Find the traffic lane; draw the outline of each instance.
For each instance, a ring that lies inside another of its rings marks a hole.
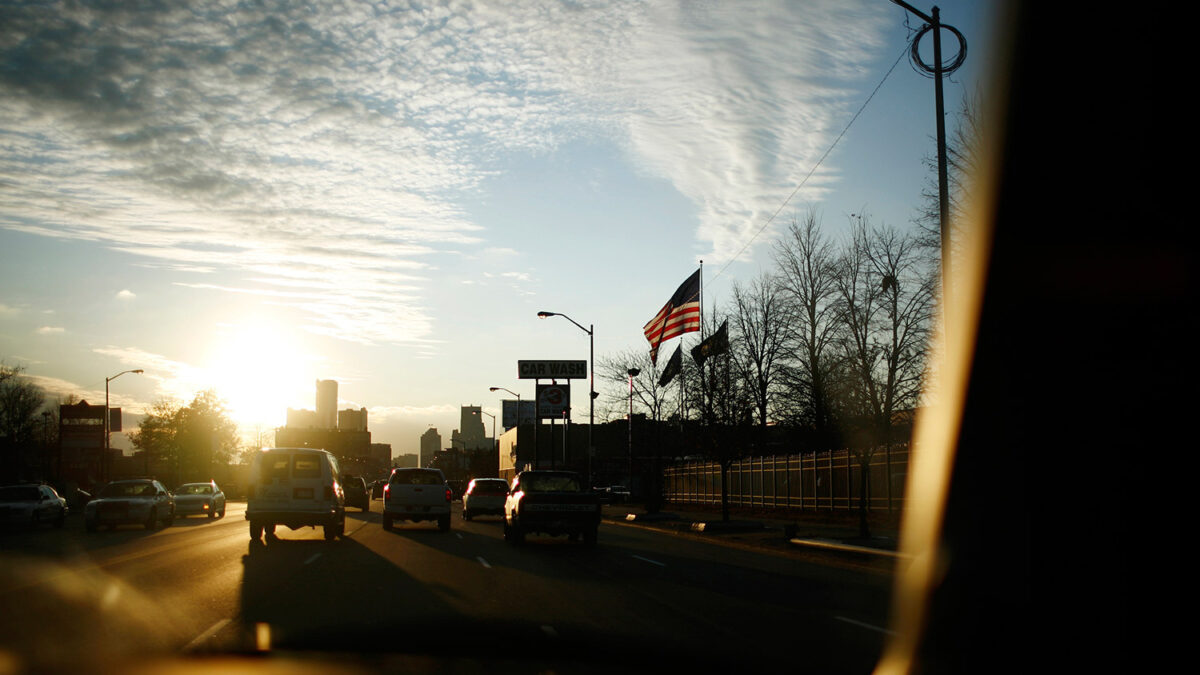
[[[593,550],[560,537],[532,536],[522,548],[503,543],[501,521],[456,521],[452,538],[417,525],[404,528],[379,542],[366,542],[397,562],[462,613],[489,620],[519,620],[568,637],[607,636],[712,653],[718,644],[761,644],[754,659],[786,666],[798,650],[828,672],[862,672],[869,669],[882,645],[890,588],[886,579],[769,555],[759,554],[617,525],[602,525],[601,545]],[[853,656],[829,645],[853,645]]]

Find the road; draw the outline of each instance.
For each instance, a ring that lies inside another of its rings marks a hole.
[[[456,511],[452,531],[442,534],[432,523],[402,523],[391,533],[380,527],[381,501],[375,500],[372,513],[348,512],[345,538],[326,543],[318,529],[279,530],[276,542],[250,543],[243,503],[231,503],[224,519],[177,519],[173,526],[149,531],[134,526],[87,534],[75,515],[62,530],[3,532],[0,541],[0,672],[5,661],[50,669],[120,663],[165,655],[182,660],[212,658],[209,654],[269,652],[302,659],[333,659],[373,671],[400,658],[418,658],[416,670],[444,671],[446,663],[506,666],[519,673],[566,665],[565,670],[652,670],[665,664],[708,671],[784,667],[790,672],[869,673],[885,639],[890,578],[780,555],[749,551],[614,523],[601,525],[600,545],[593,549],[566,539],[532,535],[521,548],[504,543],[498,517],[463,522]]]

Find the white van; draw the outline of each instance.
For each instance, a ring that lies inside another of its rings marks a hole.
[[[337,460],[331,453],[321,449],[301,448],[269,448],[259,453],[252,461],[245,517],[249,522],[251,540],[259,540],[264,532],[273,537],[277,525],[284,525],[293,530],[308,526],[322,526],[327,542],[344,534],[345,511],[343,489],[337,479],[341,474]]]

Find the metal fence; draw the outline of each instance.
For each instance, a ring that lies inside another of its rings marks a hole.
[[[745,458],[734,462],[728,470],[729,504],[737,506],[818,510],[851,510],[859,507],[861,469],[858,457],[845,449],[783,456]],[[876,448],[870,459],[867,480],[867,502],[869,510],[896,510],[902,508],[904,486],[908,468],[909,450],[907,444]],[[689,462],[678,462],[665,470],[665,498],[669,503],[721,505],[721,472],[719,463],[709,461]]]

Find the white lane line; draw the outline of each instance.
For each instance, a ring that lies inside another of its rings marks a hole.
[[[315,553],[310,557],[306,560],[305,560],[303,564],[307,565],[311,563],[320,557],[321,553]]]
[[[552,626],[548,625],[541,625],[541,631],[549,637],[554,638],[558,636],[557,632]]]
[[[486,568],[490,569],[491,565],[482,557],[481,556],[477,556],[477,560]]]
[[[863,622],[840,616],[835,616],[836,619],[847,623],[892,636],[898,634],[894,631]]]
[[[461,534],[456,532],[455,535],[459,540],[463,539],[462,535]]]
[[[223,628],[232,620],[227,618],[218,621],[202,633],[195,638],[184,647],[184,651],[189,651],[203,643],[212,637]]]
[[[662,567],[666,567],[666,564],[661,562],[640,556],[635,554],[631,554],[632,557],[639,560]]]

